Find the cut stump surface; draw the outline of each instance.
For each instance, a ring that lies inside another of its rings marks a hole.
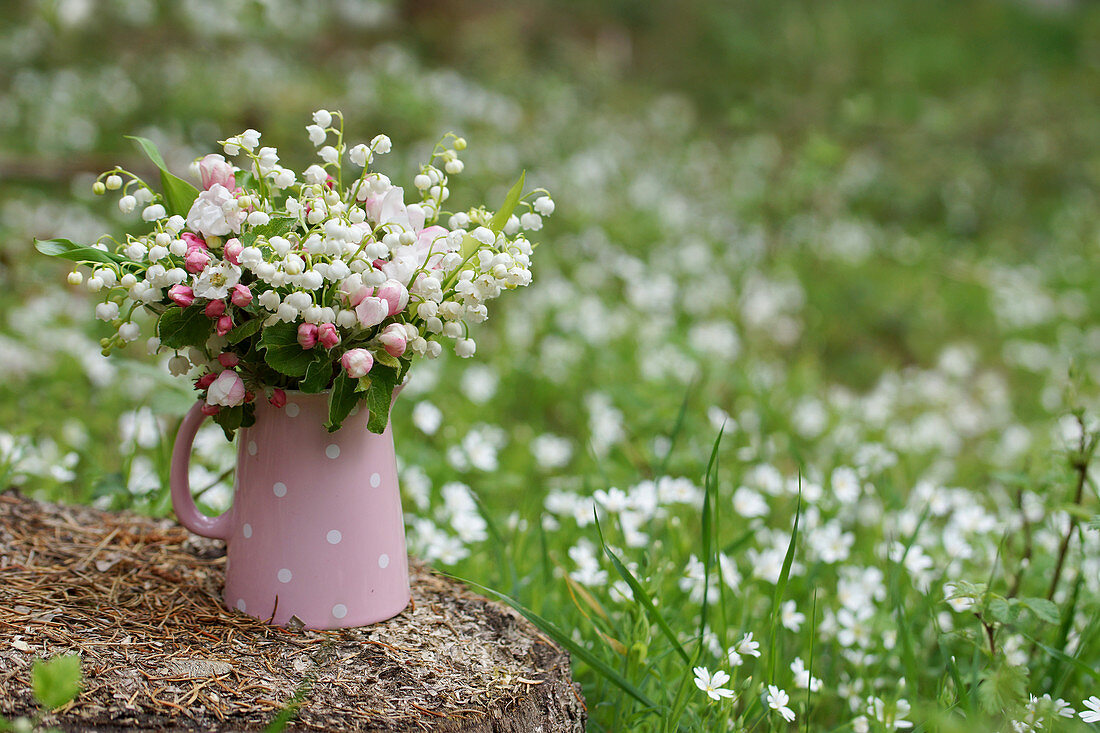
[[[571,679],[568,655],[510,609],[475,595],[459,584],[411,560],[412,605],[394,619],[367,627],[332,631],[289,630],[272,627],[222,607],[224,544],[195,536],[173,522],[34,501],[14,492],[0,493],[0,716],[34,716],[38,710],[31,695],[30,674],[33,659],[75,652],[81,655],[85,689],[72,703],[46,717],[44,723],[68,730],[262,730],[299,694],[301,702],[287,730],[474,731],[481,733],[583,731],[586,715],[579,688]]]

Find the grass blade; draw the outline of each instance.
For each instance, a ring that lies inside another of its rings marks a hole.
[[[704,563],[704,585],[699,635],[700,649],[705,641],[705,632],[708,616],[710,575],[714,558],[714,539],[712,529],[711,509],[716,481],[716,468],[719,449],[724,431],[724,424],[718,434],[712,448],[705,475],[702,515],[702,536]]]
[[[452,575],[447,576],[475,588],[494,597],[510,606],[552,639],[603,677],[647,707],[658,710],[658,705],[652,701],[639,689],[597,656],[576,642],[566,633],[550,621],[542,617],[505,594],[474,582]]]
[[[815,588],[813,595],[812,611],[810,627],[810,644],[807,665],[807,672],[808,678],[806,694],[806,710],[803,717],[806,723],[806,731],[810,730],[809,712],[810,710],[813,681],[814,646],[818,631],[816,610],[817,606],[817,589]]]
[[[769,673],[768,678],[771,683],[775,683],[775,669],[777,654],[776,645],[780,616],[780,605],[788,583],[797,541],[801,509],[802,492],[801,487],[801,472],[799,478],[799,492],[795,518],[791,538],[774,592],[772,608],[772,619],[769,644]]]
[[[606,544],[598,516],[595,517],[598,535],[602,548],[616,570],[623,579],[631,588],[635,601],[641,605],[649,617],[658,627],[668,640],[672,643],[673,647],[686,664],[690,664],[690,658],[678,640],[664,616],[659,612],[653,602],[651,597],[637,579],[612,551]]]
[[[668,449],[661,461],[657,470],[658,475],[662,475],[666,472],[667,465],[677,440],[683,429],[690,400],[696,384],[697,379],[693,379],[685,393],[675,422],[672,430],[669,435],[669,440]]]

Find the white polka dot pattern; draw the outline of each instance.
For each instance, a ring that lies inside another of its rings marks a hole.
[[[326,538],[329,544],[335,545],[339,543],[342,539],[342,533],[338,530],[333,529],[328,532]]]
[[[282,482],[276,482],[273,486],[273,492],[276,497],[282,497],[286,495],[288,490],[286,484]]]
[[[258,447],[255,441],[248,441],[247,448],[249,455],[255,456],[258,451]]]
[[[387,554],[381,554],[378,560],[378,564],[380,568],[384,569],[388,567],[390,559]]]
[[[299,416],[300,409],[297,404],[292,402],[288,402],[285,406],[285,412],[287,416],[292,418]]]
[[[335,444],[331,444],[326,447],[325,452],[327,457],[331,459],[335,459],[339,457],[340,453],[340,447]]]
[[[381,478],[380,474],[376,472],[371,475],[369,479],[370,485],[373,488],[377,488],[381,482]]]
[[[246,602],[242,599],[238,599],[236,605],[237,609],[242,612],[247,612],[246,607]]]
[[[280,583],[289,583],[292,578],[292,574],[289,569],[283,568],[278,571],[277,576]]]
[[[332,614],[334,618],[339,619],[343,619],[347,615],[348,611],[347,607],[343,604],[336,604],[332,610]]]
[[[242,527],[242,533],[243,537],[247,539],[252,537],[253,531],[251,524],[245,523]]]

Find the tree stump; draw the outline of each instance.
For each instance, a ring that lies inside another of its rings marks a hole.
[[[269,626],[222,607],[224,544],[192,535],[174,522],[35,501],[10,491],[0,495],[0,716],[33,716],[38,710],[30,689],[32,659],[77,652],[81,657],[85,688],[74,701],[45,717],[44,723],[68,730],[257,730],[265,727],[298,696],[301,700],[287,730],[311,730],[532,732],[583,731],[587,713],[578,686],[571,681],[568,655],[512,610],[482,598],[414,561],[410,562],[413,604],[394,619],[367,627],[330,631],[293,630]]]

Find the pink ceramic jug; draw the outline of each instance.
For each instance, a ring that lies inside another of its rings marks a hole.
[[[204,417],[197,403],[184,418],[176,439],[171,466],[171,497],[179,522],[198,535],[227,541],[225,602],[228,607],[282,627],[296,616],[307,628],[328,629],[366,625],[390,618],[404,610],[410,597],[405,537],[391,428],[380,435],[368,432],[366,407],[346,419],[339,431],[330,434],[322,427],[328,416],[327,395],[289,392],[286,406],[278,409],[262,399],[256,401],[256,425],[239,431],[234,499],[230,509],[215,519],[199,513],[189,490],[188,471],[192,443]]]

